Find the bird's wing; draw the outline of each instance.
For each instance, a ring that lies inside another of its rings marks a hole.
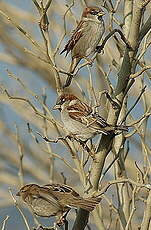
[[[90,107],[86,104],[82,102],[78,101],[80,102],[78,102],[75,104],[67,107],[68,112],[70,117],[75,120],[80,122],[84,124],[87,124],[86,118],[90,115],[92,111],[91,107]]]
[[[101,128],[106,128],[104,127],[110,126],[108,124],[103,117],[102,117],[97,113],[93,113],[91,107],[90,107],[84,103],[80,103],[82,104],[79,104],[71,106],[68,107],[69,116],[73,119],[80,122],[88,127],[98,130]]]
[[[66,53],[66,57],[68,54],[73,48],[77,42],[83,35],[83,25],[84,21],[80,21],[80,22],[75,30],[74,30],[70,39],[66,45],[65,47],[60,54],[64,53],[65,51]]]
[[[92,118],[95,119],[97,124],[98,125],[103,128],[104,126],[104,128],[108,126],[110,126],[103,117],[101,117],[98,113],[94,113],[90,116],[94,117]]]
[[[57,202],[57,197],[51,195],[53,194],[49,193],[48,194],[48,189],[45,193],[45,191],[40,191],[39,193],[39,197],[43,198],[44,199],[50,203],[52,202],[55,203]]]
[[[39,193],[38,195],[37,193],[37,198],[40,198],[46,201],[55,207],[58,208],[59,204],[58,202],[58,198],[53,194],[50,192],[48,192],[48,189],[42,189],[44,190],[40,190]]]
[[[48,188],[57,195],[55,196],[58,197],[57,193],[58,195],[59,193],[59,196],[63,194],[63,195],[66,194],[70,194],[76,197],[79,197],[79,194],[74,190],[70,187],[66,185],[58,184],[48,184],[44,186]]]

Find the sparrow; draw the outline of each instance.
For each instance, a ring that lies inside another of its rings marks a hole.
[[[23,186],[16,195],[21,197],[21,198],[31,209],[36,215],[43,217],[48,217],[55,216],[59,217],[59,221],[58,223],[62,222],[62,220],[65,215],[72,207],[77,208],[81,208],[90,212],[93,211],[96,206],[101,200],[101,198],[99,197],[82,198],[74,189],[69,186],[62,184],[47,184],[43,186],[40,186],[36,184],[28,184],[24,186]]]
[[[72,59],[70,68],[69,72],[70,74],[67,79],[65,84],[64,87],[68,87],[70,85],[72,78],[72,73],[73,75],[75,69],[82,58],[88,59],[87,57],[95,53],[97,47],[100,41],[105,30],[104,22],[102,18],[102,17],[105,13],[104,12],[101,8],[97,7],[86,7],[83,12],[82,15],[81,19],[75,30],[74,30],[70,39],[60,54],[66,52],[66,57],[71,50],[71,55]]]
[[[98,134],[102,133],[106,135],[116,133],[114,132],[119,130],[123,131],[127,131],[127,127],[125,126],[120,126],[116,125],[108,124],[104,118],[102,117],[89,106],[85,103],[83,102],[74,95],[72,94],[63,93],[63,94],[58,97],[56,104],[53,108],[54,109],[58,109],[61,113],[61,119],[65,128],[72,137],[75,137],[75,139],[83,142],[87,142],[90,138],[91,139]]]

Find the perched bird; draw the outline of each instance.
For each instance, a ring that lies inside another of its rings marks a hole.
[[[48,217],[55,216],[59,217],[60,222],[63,216],[71,209],[71,207],[77,208],[81,208],[91,212],[100,201],[100,197],[97,197],[83,198],[75,191],[69,186],[62,184],[49,184],[42,186],[40,186],[36,184],[28,184],[24,186],[23,186],[20,190],[16,195],[21,197],[24,202],[29,206],[36,215],[43,217]]]
[[[99,43],[105,30],[104,22],[102,18],[102,17],[105,13],[104,12],[101,8],[95,7],[88,7],[84,9],[81,19],[75,30],[74,30],[70,40],[69,40],[61,54],[65,52],[66,52],[66,57],[71,50],[71,53],[72,59],[69,73],[73,74],[76,67],[82,58],[84,58],[88,60],[87,56],[94,54]],[[64,86],[65,87],[69,86],[71,82],[73,76],[69,75]]]
[[[54,105],[54,109],[58,109],[61,113],[61,119],[64,125],[64,126],[69,133],[70,136],[70,134],[78,140],[85,142],[90,139],[92,139],[95,135],[103,133],[107,135],[115,132],[116,130],[127,131],[127,127],[123,126],[113,125],[107,123],[104,118],[99,115],[98,113],[94,112],[92,108],[72,94],[65,94],[65,93],[58,97],[55,107]]]

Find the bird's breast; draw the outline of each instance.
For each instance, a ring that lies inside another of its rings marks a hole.
[[[99,22],[101,23],[89,22],[84,22],[87,23],[83,29],[82,35],[81,37],[74,47],[72,51],[72,56],[83,56],[87,57],[93,53],[95,51],[96,47],[99,43],[101,39],[104,32],[104,24],[103,20]]]
[[[31,205],[30,205],[36,215],[44,217],[48,217],[56,215],[60,210],[60,209],[59,205],[55,204],[57,205],[50,205],[52,204],[48,202],[41,198],[39,198],[34,200],[33,200]]]

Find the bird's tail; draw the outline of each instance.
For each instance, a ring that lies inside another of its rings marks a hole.
[[[109,123],[106,127],[102,128],[100,133],[105,133],[103,134],[108,135],[112,133],[112,134],[115,133],[117,132],[115,131],[128,131],[128,127],[123,125],[116,125],[114,126],[110,124]]]
[[[89,198],[81,199],[76,200],[76,204],[75,205],[73,204],[70,205],[74,206],[78,208],[81,208],[85,210],[90,212],[94,210],[97,204],[100,204],[98,203],[102,200],[101,199],[100,197],[93,197]]]
[[[63,88],[65,88],[69,86],[70,86],[73,76],[72,75],[68,75],[68,76],[64,85]]]
[[[113,128],[115,128],[115,130],[128,131],[128,127],[123,125],[118,125],[120,126],[117,125]]]
[[[82,58],[73,58],[70,66],[69,73],[69,74],[63,87],[64,88],[68,87],[69,86],[70,86],[73,76],[73,74],[77,66],[81,59]]]

